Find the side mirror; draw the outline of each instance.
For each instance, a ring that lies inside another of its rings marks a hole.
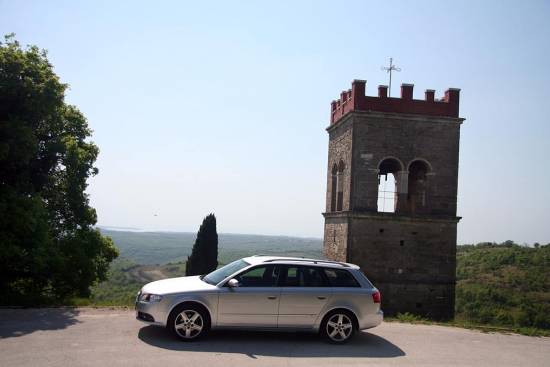
[[[234,288],[239,287],[239,283],[237,279],[231,278],[233,279],[230,279],[227,283],[227,284],[230,288]]]

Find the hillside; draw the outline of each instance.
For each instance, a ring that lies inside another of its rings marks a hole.
[[[513,327],[532,327],[546,329],[550,329],[550,244],[539,248],[520,246],[510,241],[500,244],[484,243],[473,246],[458,246],[457,258],[456,318],[476,323],[497,325]]]
[[[102,233],[112,238],[121,253],[120,257],[130,260],[138,264],[163,264],[173,262],[184,261],[191,252],[196,234],[192,233],[172,232],[138,232],[111,230],[100,228]],[[315,238],[306,238],[282,236],[272,236],[241,234],[230,234],[220,233],[219,238],[219,244],[220,262],[225,262],[253,254],[272,254],[294,256],[320,257],[322,249],[322,240]]]
[[[92,288],[92,296],[91,300],[78,300],[84,304],[90,303],[97,305],[131,305],[134,301],[136,294],[143,285],[152,281],[166,278],[184,276],[185,274],[185,264],[181,263],[158,265],[143,265],[137,264],[127,259],[119,259],[114,262],[111,267],[108,280]]]

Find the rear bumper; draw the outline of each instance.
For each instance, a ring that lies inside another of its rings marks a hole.
[[[379,309],[376,313],[372,314],[364,315],[359,322],[359,330],[362,330],[372,328],[377,326],[381,324],[383,320],[383,311]]]

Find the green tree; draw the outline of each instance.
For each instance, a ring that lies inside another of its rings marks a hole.
[[[91,133],[85,118],[77,108],[66,103],[64,99],[68,85],[61,83],[44,51],[35,46],[21,47],[11,34],[0,45],[0,245],[2,253],[0,257],[0,303],[29,303],[54,298],[59,300],[71,296],[88,296],[92,284],[105,279],[110,262],[119,254],[110,238],[102,236],[94,226],[96,222],[96,211],[89,206],[88,196],[85,192],[88,178],[99,172],[93,165],[99,152],[98,147],[88,140]]]
[[[218,237],[216,227],[216,219],[214,214],[209,214],[203,221],[198,231],[196,240],[193,246],[192,252],[186,263],[186,276],[206,274],[216,269],[218,264],[217,260],[218,254]]]

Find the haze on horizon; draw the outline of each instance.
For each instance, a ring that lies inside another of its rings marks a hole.
[[[500,1],[447,3],[438,1],[400,2],[351,1],[347,3],[319,1],[258,3],[254,2],[164,2],[158,5],[146,2],[0,2],[0,33],[15,33],[22,44],[35,44],[48,50],[50,59],[62,81],[71,84],[67,99],[85,114],[101,151],[97,164],[100,174],[91,180],[88,191],[101,226],[196,232],[204,216],[213,211],[218,218],[218,232],[322,237],[326,182],[329,111],[331,101],[355,79],[367,79],[367,95],[375,95],[378,84],[387,84],[387,75],[379,69],[392,57],[402,71],[393,75],[391,95],[398,96],[400,83],[414,83],[415,98],[421,98],[425,89],[436,89],[436,99],[449,87],[461,88],[460,116],[466,118],[461,131],[458,215],[463,217],[458,227],[458,243],[487,241],[550,242],[550,174],[547,149],[550,136],[550,72],[547,67],[550,63],[550,3],[543,1],[520,2]]]

